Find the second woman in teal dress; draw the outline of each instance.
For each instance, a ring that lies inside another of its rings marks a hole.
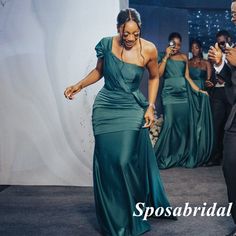
[[[173,40],[174,47],[168,47],[165,54],[159,56],[159,74],[163,77],[164,83],[162,92],[162,96],[164,115],[164,123],[158,140],[154,147],[159,168],[164,169],[172,167],[184,167],[191,168],[199,166],[208,161],[211,153],[213,142],[213,129],[211,111],[209,102],[209,98],[206,92],[200,89],[189,76],[188,61],[187,56],[180,52],[181,44],[181,36],[177,33],[172,33],[169,37],[169,41]]]
[[[198,40],[193,40],[191,43],[190,47],[192,55],[192,57],[189,61],[189,73],[191,78],[194,82],[200,89],[204,89],[206,88],[205,84],[210,82],[211,77],[212,73],[212,67],[209,61],[204,59],[203,60],[202,46],[201,42]]]

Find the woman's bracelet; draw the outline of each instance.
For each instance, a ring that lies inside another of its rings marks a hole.
[[[162,62],[166,63],[167,61],[168,60],[164,57],[162,60]]]
[[[149,107],[152,107],[154,111],[156,108],[156,107],[154,103],[149,103]]]

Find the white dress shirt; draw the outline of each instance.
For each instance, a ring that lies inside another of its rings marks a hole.
[[[214,68],[216,72],[216,74],[219,74],[223,68],[225,64],[226,62],[227,64],[226,56],[224,53],[222,57],[222,61],[221,65],[218,66],[214,64]],[[218,81],[215,85],[215,87],[225,87],[225,83],[220,84]]]

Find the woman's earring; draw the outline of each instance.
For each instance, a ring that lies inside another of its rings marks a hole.
[[[124,46],[124,41],[122,37],[120,40],[120,46]]]

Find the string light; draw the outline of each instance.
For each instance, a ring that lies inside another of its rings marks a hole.
[[[236,40],[233,35],[236,35],[236,31],[235,27],[232,27],[232,23],[230,21],[231,16],[230,15],[230,11],[228,10],[217,11],[215,10],[191,10],[190,9],[188,18],[189,30],[188,32],[190,39],[195,38],[199,39],[202,42],[204,51],[208,51],[209,47],[213,44],[215,43],[215,36],[217,32],[223,29],[229,31],[232,36],[233,41],[236,41]]]

